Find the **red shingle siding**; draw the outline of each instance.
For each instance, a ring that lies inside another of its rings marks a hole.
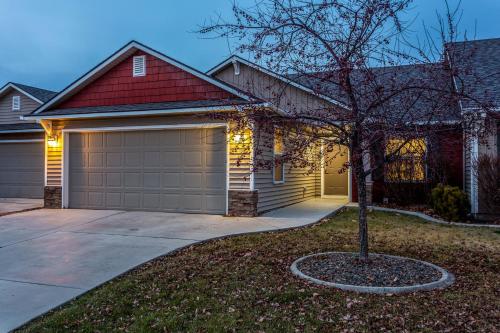
[[[77,93],[68,100],[60,104],[57,108],[68,108],[145,103],[223,99],[235,97],[233,95],[220,88],[193,75],[142,51],[138,51],[118,64],[102,76]],[[132,58],[139,55],[146,55],[146,76],[132,77]]]

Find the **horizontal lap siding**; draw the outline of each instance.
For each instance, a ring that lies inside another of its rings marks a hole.
[[[319,172],[309,173],[307,169],[291,168],[285,163],[285,182],[282,184],[274,184],[272,170],[262,169],[255,172],[255,189],[258,190],[258,212],[260,213],[277,208],[289,205],[313,198],[318,195],[319,192],[317,188],[319,183],[320,176]],[[261,158],[267,161],[271,161],[274,156],[269,144],[265,144],[264,141],[271,142],[273,137],[267,136],[263,134],[259,141],[263,142],[260,148],[262,152],[259,158]]]
[[[238,143],[234,141],[234,137],[231,135],[228,139],[230,143],[229,160],[229,189],[236,190],[250,190],[252,162],[251,157],[251,140],[250,142],[251,132],[247,131],[244,135],[244,139]]]
[[[61,186],[62,182],[62,172],[63,150],[63,136],[59,134],[58,137],[61,143],[56,147],[51,147],[46,144],[46,155],[47,153],[46,162],[46,186]]]
[[[0,124],[19,123],[26,123],[26,121],[21,120],[20,117],[21,116],[29,113],[36,109],[40,104],[30,98],[19,92],[15,90],[10,90],[12,91],[0,98]],[[20,96],[21,104],[21,110],[17,111],[12,110],[12,96]]]

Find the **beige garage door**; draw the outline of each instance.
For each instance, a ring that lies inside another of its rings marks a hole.
[[[43,198],[44,174],[44,146],[43,142],[7,143],[0,143],[0,197],[5,198]]]
[[[113,209],[225,214],[226,200],[226,143],[224,130],[220,128],[213,129],[186,129],[80,133],[71,133],[69,137],[69,208]]]

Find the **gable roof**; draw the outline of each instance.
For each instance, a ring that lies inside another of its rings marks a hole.
[[[17,90],[33,100],[41,104],[45,103],[57,94],[57,92],[35,87],[17,83],[9,82],[0,89],[0,97],[5,93],[11,89]]]
[[[464,87],[467,94],[471,95],[479,101],[494,109],[500,109],[500,38],[450,43],[446,45],[446,50],[451,60],[453,67],[457,69],[457,78],[456,83],[459,89]],[[462,102],[462,108],[467,109],[481,107],[475,101],[468,100]]]
[[[207,71],[207,75],[213,76],[219,72],[235,62],[239,62],[254,69],[264,73],[278,79],[299,89],[306,92],[317,96],[329,102],[339,106],[343,108],[349,108],[334,96],[326,95],[313,90],[308,86],[289,77],[284,76],[274,72],[248,60],[242,58],[236,55],[233,55],[227,59]]]
[[[79,78],[65,88],[58,94],[48,102],[31,113],[33,115],[43,114],[47,110],[53,108],[82,89],[101,76],[117,64],[132,54],[137,51],[141,51],[151,55],[167,63],[183,70],[238,97],[246,101],[252,101],[254,98],[240,90],[191,67],[159,52],[136,41],[131,41]]]

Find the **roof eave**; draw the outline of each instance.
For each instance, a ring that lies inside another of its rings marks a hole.
[[[38,120],[71,119],[88,119],[103,118],[126,117],[135,117],[155,115],[168,115],[191,114],[201,113],[222,112],[226,112],[237,111],[244,108],[251,107],[260,106],[264,107],[268,106],[268,103],[258,103],[256,104],[250,104],[234,105],[220,106],[196,108],[190,108],[168,109],[156,110],[134,111],[101,112],[77,114],[70,114],[72,113],[57,115],[42,115],[44,114],[22,116],[21,120]]]

